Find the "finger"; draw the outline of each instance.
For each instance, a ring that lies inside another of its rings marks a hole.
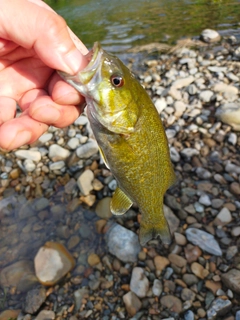
[[[0,14],[0,37],[11,40],[28,49],[33,48],[45,64],[52,68],[61,70],[71,74],[75,73],[87,65],[87,59],[79,52],[71,38],[65,20],[53,12],[28,0],[12,0],[7,2],[1,7]],[[82,52],[88,53],[86,47],[82,44]],[[27,19],[26,20],[26,16],[31,18]],[[15,16],[15,20],[11,18]]]
[[[52,77],[52,78],[49,84],[48,90],[49,96],[50,94],[53,100],[53,101],[57,103],[57,104],[68,105],[78,105],[82,104],[85,100],[83,96],[71,86],[61,79],[59,75],[56,72]]]
[[[31,104],[28,111],[31,118],[49,125],[53,125],[57,127],[65,127],[71,124],[75,121],[82,111],[82,108],[74,105],[61,105],[56,103],[47,95],[38,98]]]
[[[6,150],[12,150],[17,148],[23,145],[32,143],[40,137],[48,128],[46,124],[39,122],[33,119],[29,116],[27,112],[19,117],[4,123],[0,128],[0,136],[1,138],[0,143],[0,147]]]
[[[14,118],[16,113],[16,101],[13,99],[6,97],[0,97],[0,125],[1,125],[5,122],[9,120]]]

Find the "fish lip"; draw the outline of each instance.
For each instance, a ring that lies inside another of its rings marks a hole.
[[[66,81],[73,85],[74,82],[76,86],[77,85],[85,85],[89,83],[94,76],[100,64],[101,59],[103,52],[103,51],[99,42],[95,42],[93,47],[86,56],[88,60],[90,60],[87,66],[76,74],[74,75],[70,75],[64,72],[60,71],[58,71],[59,75]]]

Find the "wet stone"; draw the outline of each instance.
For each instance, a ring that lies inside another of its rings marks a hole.
[[[55,318],[55,313],[53,311],[49,310],[43,310],[36,316],[35,320],[54,320]]]
[[[189,228],[186,230],[186,234],[188,241],[192,242],[195,245],[199,246],[202,250],[206,251],[211,254],[218,256],[222,256],[222,252],[217,242],[212,235],[204,231],[194,228]]]
[[[110,197],[106,197],[104,198],[98,202],[96,207],[95,211],[98,217],[108,220],[109,219],[113,216],[112,215],[110,208],[111,199]]]
[[[158,297],[162,294],[163,287],[162,282],[158,279],[154,279],[152,290],[153,294]]]
[[[123,296],[123,301],[125,305],[127,311],[130,316],[132,317],[141,309],[142,305],[141,301],[139,299],[134,292],[129,291],[128,293]]]
[[[235,292],[239,294],[240,294],[240,270],[236,269],[232,269],[226,273],[223,274],[222,273],[221,278],[225,286]]]
[[[82,194],[86,196],[90,193],[93,189],[92,183],[94,179],[94,175],[92,171],[89,169],[87,169],[80,175],[77,181],[77,184]]]
[[[207,312],[208,319],[211,320],[217,319],[217,317],[224,316],[227,312],[231,310],[232,304],[230,300],[224,300],[220,298],[216,298],[218,299],[214,300],[209,309]]]
[[[88,141],[84,144],[80,146],[80,147],[76,149],[76,153],[79,158],[87,159],[88,158],[92,156],[98,152],[98,145],[96,141],[92,139],[88,139]]]
[[[136,268],[133,268],[131,277],[130,286],[131,291],[135,293],[138,297],[142,298],[145,297],[149,288],[149,281],[147,277],[145,276],[144,271],[143,269],[139,267],[134,267]]]
[[[33,289],[29,291],[28,291],[23,308],[24,312],[31,314],[33,314],[38,311],[41,306],[45,300],[46,298],[46,290],[44,287],[40,287],[40,288]]]
[[[137,259],[138,255],[141,250],[141,247],[139,243],[138,236],[130,230],[127,229],[123,227],[116,223],[113,223],[111,227],[108,230],[106,234],[106,241],[109,252],[114,255],[120,260],[124,262],[133,262],[137,261]]]
[[[58,161],[67,159],[70,154],[70,151],[56,144],[52,144],[49,148],[49,155],[48,153],[49,158],[53,160],[54,161]]]
[[[222,226],[226,225],[232,221],[232,217],[230,212],[228,208],[225,207],[221,209],[221,210],[216,217],[214,221],[215,226],[216,225],[220,225]]]
[[[178,314],[182,312],[182,303],[180,299],[172,295],[164,295],[160,300],[161,305],[166,308],[171,312],[174,312]]]

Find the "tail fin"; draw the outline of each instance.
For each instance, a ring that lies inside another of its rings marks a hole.
[[[169,228],[168,223],[165,217],[162,218],[159,223],[154,225],[153,223],[144,221],[141,221],[139,237],[140,243],[143,246],[149,241],[160,236],[162,243],[166,244],[170,244],[172,239],[171,238],[171,234]]]

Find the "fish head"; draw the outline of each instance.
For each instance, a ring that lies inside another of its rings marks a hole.
[[[142,86],[138,82],[130,71],[118,58],[113,55],[108,53],[102,49],[99,43],[95,43],[94,47],[87,56],[90,62],[86,67],[75,75],[72,76],[63,72],[59,71],[60,76],[71,85],[85,97],[92,114],[104,127],[113,132],[123,134],[128,134],[134,131],[138,119],[139,111],[139,90],[143,90]]]

